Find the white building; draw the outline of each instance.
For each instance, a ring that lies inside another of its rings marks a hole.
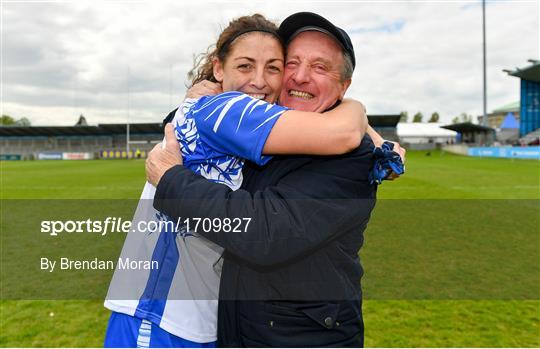
[[[457,132],[441,128],[446,123],[403,123],[401,122],[397,124],[397,133],[400,143],[417,144],[448,144],[455,143]]]

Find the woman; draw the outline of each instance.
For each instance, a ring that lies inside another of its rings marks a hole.
[[[221,82],[225,93],[196,99],[187,99],[174,113],[173,125],[182,148],[185,166],[211,180],[223,183],[234,189],[241,185],[244,158],[261,165],[270,159],[266,154],[342,154],[357,147],[368,124],[362,104],[347,100],[335,109],[324,114],[295,111],[273,104],[280,93],[284,58],[283,47],[277,33],[277,27],[260,15],[239,17],[231,22],[218,39],[215,50],[206,56],[193,83],[209,79]],[[118,347],[132,346],[169,347],[207,347],[215,345],[217,305],[220,273],[218,269],[222,248],[182,228],[178,231],[165,229],[155,234],[137,232],[128,235],[121,258],[158,261],[160,268],[134,273],[116,269],[105,306],[113,311],[105,341],[105,346]],[[133,222],[156,220],[167,222],[167,218],[152,208],[152,199],[156,189],[147,182]],[[298,125],[302,125],[302,133],[297,133]]]

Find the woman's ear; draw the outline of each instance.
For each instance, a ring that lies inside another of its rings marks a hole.
[[[218,58],[216,58],[216,57],[212,59],[213,69],[213,74],[216,81],[221,83],[223,80],[223,66],[221,62]]]

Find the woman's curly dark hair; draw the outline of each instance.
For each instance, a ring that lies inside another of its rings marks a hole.
[[[259,31],[269,33],[269,35],[274,35],[278,40],[277,25],[270,21],[260,14],[255,14],[248,16],[243,16],[233,20],[229,24],[222,32],[219,37],[216,44],[209,47],[208,52],[201,54],[194,59],[194,67],[188,72],[188,80],[191,80],[191,86],[201,81],[206,80],[217,82],[213,74],[213,59],[217,57],[221,62],[225,62],[231,50],[232,44],[237,38],[246,34],[240,34],[255,31]]]

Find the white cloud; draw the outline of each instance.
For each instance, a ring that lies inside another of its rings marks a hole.
[[[271,19],[280,20],[297,11],[311,11],[319,13],[350,32],[356,49],[357,66],[349,96],[360,99],[367,105],[369,113],[394,113],[407,109],[411,115],[420,110],[426,115],[437,110],[445,121],[464,111],[476,115],[482,112],[482,93],[481,8],[478,1],[468,2],[336,2],[267,2],[257,1],[135,2],[116,2],[2,3],[3,113],[18,117],[27,116],[36,124],[73,124],[82,112],[91,123],[125,121],[128,109],[128,72],[129,68],[130,111],[131,121],[158,122],[181,99],[185,89],[185,77],[192,64],[193,55],[202,52],[215,41],[220,30],[234,17],[259,11]],[[487,3],[488,80],[488,110],[519,99],[519,79],[508,76],[501,70],[527,64],[527,59],[538,58],[539,42],[538,2],[503,1]]]

